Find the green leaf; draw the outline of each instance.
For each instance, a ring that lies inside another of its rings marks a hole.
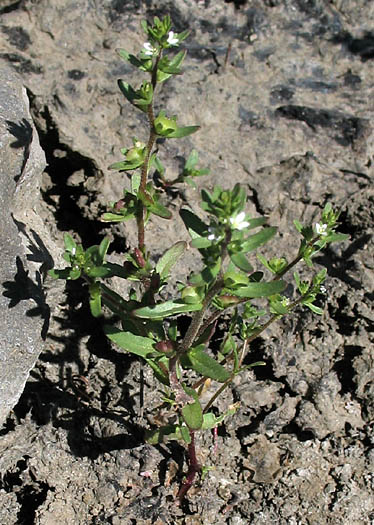
[[[185,163],[184,170],[189,171],[193,170],[198,161],[198,152],[194,149],[193,149],[187,159]]]
[[[155,215],[159,216],[163,218],[168,219],[172,218],[172,214],[170,210],[160,204],[156,202],[155,203],[150,205],[146,206],[149,211]]]
[[[114,313],[122,317],[128,310],[127,306],[127,302],[118,294],[105,285],[106,284],[101,283],[102,297],[102,302]]]
[[[282,271],[287,267],[288,263],[286,258],[284,257],[279,258],[275,257],[271,258],[269,261],[264,257],[260,254],[257,254],[257,257],[264,266],[274,274],[281,274]]]
[[[190,429],[195,430],[199,430],[203,423],[203,413],[201,405],[199,401],[195,400],[194,402],[186,405],[182,408],[182,415],[185,422]]]
[[[124,215],[107,212],[108,213],[104,213],[100,219],[103,222],[122,222],[134,217],[135,215],[136,214],[132,214],[132,216],[128,215],[124,216]]]
[[[104,266],[89,266],[84,268],[84,272],[88,277],[95,278],[99,277],[103,278],[110,277],[113,275],[111,269],[106,265]]]
[[[191,442],[191,437],[190,432],[188,427],[184,426],[181,426],[177,428],[177,436],[179,430],[181,437],[186,443],[186,444],[190,444]]]
[[[302,303],[306,306],[313,312],[318,315],[323,315],[323,310],[312,303]]]
[[[156,169],[161,176],[162,177],[164,176],[165,172],[165,168],[160,159],[156,156],[155,156],[154,160],[154,164]]]
[[[222,383],[230,378],[230,373],[213,358],[204,352],[205,345],[200,345],[194,348],[193,348],[183,357],[182,362],[187,368],[191,368],[202,375],[210,378]]]
[[[180,215],[188,231],[192,231],[191,230],[200,236],[204,236],[207,232],[208,228],[204,222],[196,215],[191,211],[184,208],[180,210]]]
[[[181,138],[187,136],[196,132],[201,127],[199,126],[187,126],[185,127],[181,127],[167,134],[167,138]]]
[[[48,271],[48,273],[52,278],[57,279],[61,279],[66,280],[70,279],[70,275],[72,271],[72,268],[70,267],[62,269],[53,269]]]
[[[65,233],[64,238],[64,242],[66,251],[74,255],[77,248],[77,244],[74,240],[72,236],[67,233]]]
[[[216,277],[221,267],[221,257],[214,264],[214,266],[206,266],[201,273],[192,274],[189,278],[189,283],[194,286],[204,286],[207,284],[209,285]]]
[[[283,304],[281,296],[277,295],[276,295],[273,300],[270,301],[270,312],[274,314],[283,316],[284,315],[288,314],[289,310],[288,307]]]
[[[268,227],[253,235],[248,238],[242,243],[241,247],[241,251],[245,253],[252,251],[262,245],[269,241],[276,234],[277,228],[275,227]]]
[[[229,256],[231,260],[235,265],[237,267],[243,271],[248,273],[253,271],[253,267],[252,267],[244,253],[236,253]]]
[[[183,61],[186,55],[186,51],[181,51],[171,60],[166,56],[161,59],[158,65],[158,69],[164,73],[171,74],[181,74],[181,71],[179,67]]]
[[[160,275],[161,279],[165,279],[169,274],[171,269],[176,263],[181,256],[187,248],[187,243],[184,241],[180,241],[175,243],[172,247],[165,252],[156,265],[156,272]]]
[[[240,403],[238,402],[232,405],[231,405],[229,409],[219,416],[215,416],[213,413],[209,412],[203,415],[203,422],[201,430],[206,430],[211,429],[218,426],[225,418],[230,416],[234,414],[238,410]]]
[[[140,60],[135,56],[127,52],[126,50],[122,49],[116,49],[117,54],[123,59],[126,60],[136,67],[141,69],[143,68],[143,64],[141,60]]]
[[[166,425],[161,427],[160,427],[153,431],[147,430],[145,436],[145,441],[150,444],[155,445],[163,442],[168,439],[179,440],[181,437],[178,425]]]
[[[249,283],[249,279],[245,274],[238,272],[231,272],[229,271],[224,274],[224,283],[226,287],[230,288],[230,290],[234,287],[239,285],[248,285]]]
[[[280,281],[262,282],[258,282],[250,283],[243,287],[239,288],[235,290],[231,290],[231,293],[239,297],[248,298],[254,298],[267,297],[279,293],[283,291],[286,285],[284,281],[278,280]]]
[[[97,283],[93,283],[90,287],[90,299],[89,301],[91,313],[93,317],[97,317],[101,316],[102,312],[101,303],[101,296],[100,285]]]
[[[165,57],[160,61],[158,66],[160,70],[164,73],[169,73],[175,75],[176,75],[180,74],[180,70],[179,67],[182,63],[185,58],[187,51],[179,51],[170,61],[168,57]]]
[[[108,168],[108,169],[113,170],[124,171],[131,170],[135,169],[139,167],[143,164],[143,160],[137,159],[138,160],[130,161],[121,161],[111,164]]]
[[[104,331],[108,338],[120,347],[125,350],[136,355],[146,358],[151,354],[156,354],[160,355],[160,353],[155,350],[154,345],[154,340],[149,338],[135,335],[130,332],[124,332],[115,327],[106,325],[104,327]]]
[[[332,232],[334,233],[329,234],[324,240],[328,242],[328,243],[335,242],[341,242],[346,240],[349,239],[350,236],[348,234],[344,234],[338,233]]]
[[[212,241],[210,240],[206,237],[202,237],[198,236],[200,237],[196,237],[190,242],[191,246],[197,249],[204,249],[209,247],[212,245]]]
[[[263,225],[267,222],[267,218],[265,217],[260,217],[256,218],[253,218],[247,219],[249,223],[249,226],[245,229],[253,229],[259,227]]]
[[[98,252],[100,259],[101,264],[104,261],[106,254],[110,244],[110,239],[106,237],[101,241]]]
[[[159,361],[155,359],[147,359],[147,363],[152,369],[157,380],[163,384],[167,386],[170,386],[169,378],[167,374],[165,372],[164,368],[159,365]],[[165,365],[165,367],[168,362],[168,359],[164,356],[159,359],[162,360]]]
[[[141,180],[141,174],[138,172],[134,172],[131,176],[131,192],[135,195],[136,195],[139,189]]]
[[[202,308],[202,304],[187,304],[170,300],[163,303],[158,304],[154,306],[147,306],[136,309],[132,313],[135,317],[149,319],[161,319],[180,313],[189,312],[199,310]]]
[[[114,263],[106,262],[105,266],[110,269],[112,276],[117,276],[125,279],[129,277],[129,273],[125,268],[124,266]]]
[[[118,81],[118,85],[121,91],[129,102],[136,107],[140,109],[144,112],[146,112],[149,105],[151,105],[153,92],[152,88],[150,89],[150,93],[147,95],[144,94],[141,89],[138,92],[133,89],[131,85],[124,81],[120,79]],[[143,98],[146,96],[148,98]]]

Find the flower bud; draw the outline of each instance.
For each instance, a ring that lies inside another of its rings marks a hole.
[[[182,289],[181,296],[184,302],[188,304],[194,304],[199,303],[201,302],[201,298],[196,287],[188,286]]]
[[[174,351],[175,347],[174,342],[171,340],[162,340],[164,341],[160,341],[155,344],[155,349],[166,354],[170,354]]]
[[[139,141],[135,142],[134,147],[129,149],[126,153],[125,157],[128,162],[143,162],[143,161],[145,157],[146,150],[146,146],[143,142]]]
[[[219,297],[218,298],[218,299],[223,307],[226,307],[237,304],[241,302],[241,298],[236,296],[226,294]]]
[[[122,209],[125,205],[125,201],[122,199],[118,201],[114,204],[114,209],[117,210],[118,210]]]
[[[164,112],[160,112],[160,114],[156,118],[154,122],[154,126],[156,131],[158,135],[165,136],[174,131],[178,128],[175,117],[170,119],[165,116]]]

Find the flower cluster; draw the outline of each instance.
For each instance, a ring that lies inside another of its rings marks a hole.
[[[143,45],[144,50],[143,51],[144,55],[148,56],[152,56],[156,55],[159,51],[159,49],[151,44],[150,42],[145,42]],[[173,31],[169,31],[166,43],[169,46],[178,46],[179,42],[178,38]]]

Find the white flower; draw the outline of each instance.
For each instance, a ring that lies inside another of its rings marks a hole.
[[[143,46],[145,49],[144,54],[148,56],[151,56],[155,54],[156,50],[152,45],[150,42],[147,42],[143,44]]]
[[[318,235],[322,236],[326,236],[328,235],[327,228],[327,224],[323,224],[317,223],[315,225],[315,231]]]
[[[327,291],[326,287],[323,285],[321,285],[319,290],[321,294],[325,294]]]
[[[176,37],[173,31],[170,31],[168,35],[167,43],[170,45],[177,45],[179,42],[178,38]]]
[[[209,227],[208,230],[209,234],[207,237],[208,240],[213,241],[218,241],[219,239],[219,235],[216,229],[217,228]]]
[[[248,222],[244,220],[245,216],[245,212],[244,211],[233,217],[229,219],[231,226],[235,229],[241,230],[249,226]]]

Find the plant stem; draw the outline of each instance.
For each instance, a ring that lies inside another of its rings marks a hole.
[[[245,347],[247,346],[255,339],[274,322],[281,317],[278,315],[274,315],[255,332],[249,337],[244,341],[242,350],[241,355],[239,361],[239,369],[245,357]],[[206,413],[215,401],[233,380],[236,374],[234,372],[230,378],[225,381],[221,386],[213,395],[204,408],[203,412]],[[290,310],[302,302],[304,296],[302,296],[296,300],[289,306]],[[227,361],[228,355],[222,363],[222,365]],[[206,380],[206,377],[201,379]]]
[[[188,447],[188,461],[189,465],[187,474],[185,480],[182,485],[178,493],[178,498],[181,503],[188,491],[192,486],[197,473],[201,472],[201,465],[198,463],[196,455],[195,438],[195,433],[192,431],[190,431],[191,441]]]
[[[273,282],[278,280],[282,277],[303,258],[303,253],[299,253],[286,267],[273,278]],[[314,237],[312,240],[307,243],[307,247],[313,246],[320,238],[319,234],[318,236]]]
[[[227,247],[231,238],[231,231],[227,229],[224,243],[221,250],[221,268],[219,272],[219,276],[205,297],[201,310],[195,312],[195,313],[188,328],[183,340],[179,346],[177,353],[179,357],[188,351],[199,334],[201,335],[201,330],[204,320],[204,315],[215,295],[224,287],[223,268],[224,261],[228,254]],[[207,327],[206,323],[204,326]]]
[[[146,148],[146,156],[141,169],[141,175],[140,188],[142,192],[146,191],[147,178],[149,167],[149,162],[154,144],[157,136],[154,125],[154,121],[153,100],[147,109],[147,113],[149,125],[149,136]],[[145,241],[144,208],[144,204],[140,203],[136,218],[137,222],[138,236],[138,248],[144,253]],[[161,49],[156,58],[152,71],[152,83],[153,91],[154,93],[157,83],[157,72],[158,64],[162,54],[162,50]]]
[[[192,345],[198,333],[203,322],[204,316],[208,307],[209,307],[210,303],[214,297],[223,286],[223,281],[220,279],[216,281],[208,292],[203,302],[202,308],[195,313],[188,328],[184,338],[178,348],[177,355],[180,356],[187,352]]]

